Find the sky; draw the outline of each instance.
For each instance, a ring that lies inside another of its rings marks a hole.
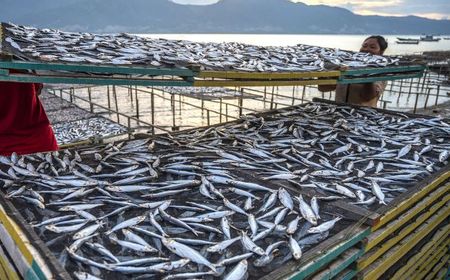
[[[309,5],[317,5],[321,4],[345,8],[357,14],[366,15],[399,16],[403,16],[412,15],[435,19],[450,19],[450,0],[363,0],[365,1],[357,0],[290,0],[294,2],[302,2]],[[181,4],[188,4],[201,5],[217,3],[220,0],[171,0],[174,2]]]

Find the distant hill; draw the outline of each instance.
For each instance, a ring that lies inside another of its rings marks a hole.
[[[346,9],[321,5],[309,6],[302,3],[294,3],[287,0],[222,0],[215,4],[205,6],[183,5],[176,4],[168,0],[41,0],[2,0],[2,8],[0,12],[0,20],[43,28],[56,28],[68,31],[77,31],[103,33],[125,32],[136,33],[275,33],[298,34],[308,33],[335,34],[418,34],[426,33],[435,34],[450,34],[450,20],[434,20],[412,16],[402,17],[362,16],[354,14]]]

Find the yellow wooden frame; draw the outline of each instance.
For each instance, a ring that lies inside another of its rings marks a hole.
[[[450,183],[436,190],[427,197],[405,213],[394,220],[393,220],[388,223],[384,227],[372,232],[368,239],[365,249],[368,251],[374,247],[387,237],[413,218],[415,216],[426,208],[433,204],[436,200],[442,197],[445,193],[449,191]],[[446,201],[450,200],[450,196],[448,194],[444,199],[446,203]]]
[[[401,213],[406,210],[419,201],[426,195],[439,186],[443,182],[450,177],[450,171],[446,172],[432,182],[420,190],[404,201],[400,202],[398,206],[390,210],[380,217],[379,221],[372,227],[372,231],[375,231]]]
[[[9,218],[2,207],[0,209],[0,220],[3,225],[6,229],[12,238],[14,240],[17,247],[20,251],[27,262],[31,265],[31,264],[33,260],[33,256],[29,250],[28,251],[28,247],[30,244],[27,239],[23,234],[20,234],[21,230],[13,220]]]
[[[2,206],[0,204],[0,222],[9,235],[13,242],[15,246],[19,251],[21,255],[19,256],[25,261],[29,268],[32,273],[36,272],[31,268],[37,266],[41,273],[48,279],[52,279],[53,275],[48,267],[45,262],[30,242],[27,237],[20,228],[7,214]],[[19,273],[28,273],[28,272],[18,270]]]
[[[325,79],[323,80],[316,79],[312,80],[274,80],[270,81],[264,80],[207,80],[195,80],[192,86],[199,87],[224,87],[235,86],[242,87],[246,86],[251,87],[276,86],[284,86],[307,85],[333,85],[337,84],[337,80],[333,79]]]
[[[448,204],[441,208],[438,213],[435,214],[424,223],[410,235],[405,238],[402,243],[398,244],[388,252],[389,256],[386,255],[378,260],[374,263],[370,262],[366,259],[359,263],[358,264],[358,269],[361,270],[371,263],[371,266],[366,268],[366,271],[362,271],[361,274],[362,279],[377,279],[385,272],[398,260],[408,252],[423,238],[427,235],[438,225],[444,220],[448,217],[448,211],[450,211],[450,205]]]
[[[435,278],[437,280],[448,280],[449,277],[448,276],[450,273],[449,274],[449,270],[448,266],[446,269],[445,264],[437,274]],[[448,263],[448,258],[447,261]]]
[[[409,225],[403,229],[394,237],[384,242],[379,249],[375,249],[368,252],[366,249],[366,253],[358,262],[358,268],[362,270],[369,266],[369,265],[373,263],[381,256],[386,252],[397,244],[406,237],[418,227],[424,223],[436,212],[443,207],[444,209],[450,205],[446,203],[450,200],[450,194],[448,194],[445,199],[435,204],[426,212],[417,218]],[[443,205],[447,204],[446,206]]]
[[[427,260],[420,266],[419,266],[415,272],[412,276],[412,279],[424,279],[424,278],[427,274],[438,262],[444,258],[448,250],[447,246],[443,246],[443,247],[433,254],[428,256]]]
[[[441,259],[429,266],[432,268],[431,271],[427,269],[427,270],[424,271],[419,275],[414,279],[420,279],[431,280],[436,279],[435,276],[441,270],[443,266],[447,264],[448,261],[450,256],[447,254]],[[424,279],[423,277],[426,275],[426,276]],[[418,278],[421,276],[422,276],[422,278]]]
[[[18,280],[21,278],[20,277],[15,269],[12,265],[6,254],[5,250],[3,250],[0,246],[0,270],[1,268],[0,275],[0,279]]]
[[[411,273],[413,273],[425,260],[427,256],[431,255],[435,252],[436,248],[449,246],[450,240],[448,240],[448,235],[450,228],[444,227],[437,232],[431,239],[419,252],[409,259],[407,263],[395,273],[391,278],[401,280],[408,279]]]

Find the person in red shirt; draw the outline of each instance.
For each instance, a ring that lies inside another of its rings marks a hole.
[[[44,85],[36,83],[28,83],[8,82],[0,81],[0,155],[9,156],[14,152],[18,154],[27,154],[58,150],[58,145],[51,126],[43,107],[38,97]]]

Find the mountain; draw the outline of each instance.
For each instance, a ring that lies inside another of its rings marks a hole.
[[[363,16],[354,14],[346,9],[321,5],[310,6],[302,3],[294,3],[288,0],[222,0],[215,4],[202,6],[186,5],[180,5],[167,0],[57,0],[2,0],[2,7],[8,7],[0,10],[0,20],[23,25],[29,25],[41,28],[55,28],[72,31],[103,33],[125,32],[134,33],[273,33],[302,34],[306,33],[337,34],[418,34],[426,33],[439,34],[450,34],[450,20],[434,20],[412,16],[404,17]]]

